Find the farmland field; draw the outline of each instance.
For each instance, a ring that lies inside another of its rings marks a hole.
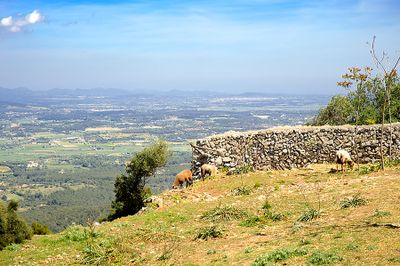
[[[272,97],[256,96],[210,95],[206,98],[195,93],[191,96],[171,93],[167,95],[143,96],[128,94],[124,97],[75,95],[54,95],[46,98],[40,97],[20,100],[0,104],[0,196],[2,200],[17,199],[20,203],[22,213],[29,222],[36,220],[49,225],[52,230],[57,231],[61,230],[71,223],[85,223],[88,219],[94,219],[107,215],[113,198],[113,185],[116,176],[123,173],[126,162],[137,152],[156,139],[161,138],[169,142],[171,157],[166,167],[158,171],[147,183],[156,194],[169,188],[176,173],[190,166],[191,156],[190,141],[196,139],[231,130],[241,131],[267,128],[272,126],[304,124],[329,98],[325,96],[276,96]]]

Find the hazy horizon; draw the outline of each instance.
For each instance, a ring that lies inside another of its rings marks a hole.
[[[235,93],[253,92],[291,94],[319,94],[328,95],[344,92],[335,85],[349,66],[373,66],[367,42],[371,42],[373,35],[377,36],[376,44],[379,51],[385,50],[392,59],[399,55],[400,31],[400,3],[393,0],[363,0],[341,1],[292,0],[172,1],[121,1],[83,0],[32,1],[14,0],[0,3],[0,87],[9,88],[23,87],[34,90],[67,89],[116,88],[133,91],[209,91]]]

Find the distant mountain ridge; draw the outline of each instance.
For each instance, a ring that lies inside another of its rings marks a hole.
[[[277,93],[249,92],[235,93],[204,90],[190,90],[186,91],[182,90],[177,90],[159,91],[155,90],[147,91],[131,91],[123,89],[109,88],[75,89],[62,89],[56,88],[48,90],[33,90],[23,87],[11,89],[0,87],[0,105],[21,105],[54,102],[54,99],[67,98],[77,99],[81,97],[94,98],[101,97],[103,98],[114,99],[130,97],[174,97],[178,98],[185,97],[243,97],[254,98],[258,97],[297,96],[293,94],[288,95]]]

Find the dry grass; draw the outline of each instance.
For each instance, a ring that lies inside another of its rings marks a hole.
[[[400,166],[383,171],[360,176],[356,172],[329,174],[330,165],[314,165],[312,169],[297,169],[289,171],[256,172],[243,175],[245,177],[219,175],[215,179],[195,183],[193,187],[186,190],[170,191],[162,195],[164,203],[161,208],[138,215],[122,218],[95,228],[101,233],[96,246],[107,240],[113,245],[106,250],[108,258],[103,258],[111,264],[133,265],[249,265],[259,258],[267,257],[280,251],[303,249],[307,251],[297,256],[284,256],[284,263],[291,265],[304,265],[308,262],[330,257],[325,254],[337,254],[341,259],[339,264],[374,265],[395,265],[397,259],[400,255],[400,229],[381,227],[370,227],[368,223],[399,223],[400,211],[398,207],[400,196]],[[51,257],[51,263],[66,264],[65,257],[69,257],[68,264],[79,264],[86,243],[71,243],[67,245],[63,242],[53,241],[51,245],[45,244],[49,236],[36,237],[20,248],[16,257],[14,251],[3,251],[0,255],[0,264],[12,264],[29,259],[32,263],[45,264]],[[211,211],[220,206],[233,206],[237,209],[243,210],[252,216],[261,216],[265,213],[262,208],[267,199],[273,211],[285,215],[285,219],[278,221],[266,220],[253,226],[247,227],[240,225],[246,218],[235,220],[219,221],[217,225],[224,233],[218,237],[206,240],[198,239],[199,228],[213,228],[214,222],[200,218],[203,214]],[[353,208],[342,209],[340,203],[354,195],[358,195],[369,200],[366,204]],[[320,209],[322,214],[309,222],[298,222],[297,219],[309,209]],[[248,195],[235,196],[231,194],[232,189],[242,186],[254,187],[256,183],[261,184]],[[57,239],[57,235],[49,237]],[[391,215],[376,215],[384,213]]]

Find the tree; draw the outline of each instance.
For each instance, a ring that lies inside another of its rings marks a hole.
[[[111,220],[128,215],[132,215],[138,212],[144,205],[144,198],[146,193],[145,188],[147,178],[155,174],[156,169],[165,165],[169,156],[168,147],[166,141],[157,141],[134,156],[126,168],[126,174],[123,174],[117,177],[114,185],[115,199],[112,203],[112,212],[107,219]]]
[[[392,90],[398,77],[396,69],[400,62],[400,55],[397,59],[393,65],[389,67],[383,63],[388,60],[388,56],[384,51],[380,60],[376,54],[375,44],[376,36],[374,36],[371,46],[370,52],[375,63],[377,67],[383,74],[383,84],[384,100],[381,109],[382,120],[381,123],[381,140],[380,144],[381,166],[384,170],[383,139],[384,134],[385,114],[387,108],[389,119],[389,129],[390,133],[389,144],[389,160],[391,159],[392,151],[392,126],[391,128],[392,118],[391,106],[392,96]]]
[[[358,141],[357,139],[358,133],[358,126],[360,122],[361,109],[365,104],[367,100],[366,94],[366,90],[364,85],[368,78],[372,70],[369,66],[364,68],[364,73],[362,73],[361,69],[356,67],[352,67],[354,68],[349,68],[349,72],[342,76],[343,81],[336,83],[340,86],[350,90],[348,96],[352,104],[355,116],[355,130],[353,140],[353,145],[355,149],[356,153],[357,162],[358,170],[360,169],[359,166]],[[352,86],[355,82],[355,86],[354,90],[351,90]]]
[[[18,206],[18,202],[11,200],[8,205],[6,209],[0,201],[0,250],[12,243],[22,243],[25,239],[29,239],[33,236],[30,228],[22,218],[18,216],[17,212]]]
[[[339,125],[353,123],[353,118],[352,114],[353,107],[347,96],[335,95],[331,99],[327,106],[321,109],[318,114],[311,123],[313,125]]]

